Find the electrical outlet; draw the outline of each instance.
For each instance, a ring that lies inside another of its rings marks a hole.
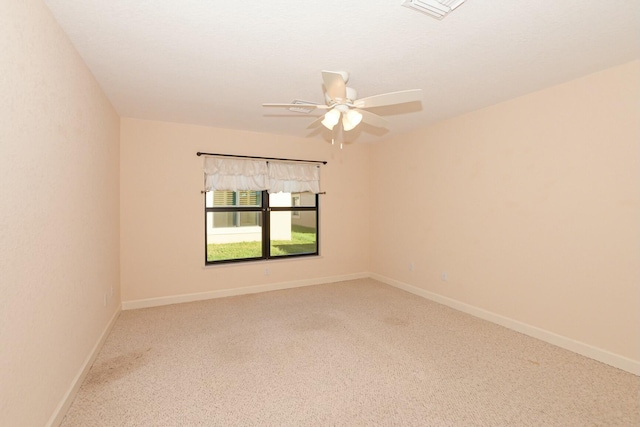
[[[448,273],[446,272],[442,272],[441,275],[441,280],[444,281],[448,281]]]

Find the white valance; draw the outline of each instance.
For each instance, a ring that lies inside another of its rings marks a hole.
[[[320,192],[319,183],[319,166],[312,164],[276,162],[269,162],[269,190],[271,193],[282,192],[289,193],[310,192],[316,194]]]
[[[205,191],[242,191],[247,190],[260,191],[267,190],[272,193],[282,192],[291,193],[308,192],[319,193],[319,167],[314,164],[283,162],[276,162],[272,161],[205,157],[204,163],[205,183]]]
[[[252,160],[228,159],[209,157],[205,157],[204,162],[205,184],[205,191],[219,190],[224,191],[228,190],[233,191],[250,190],[259,191],[268,190],[269,183],[267,162],[260,160]]]

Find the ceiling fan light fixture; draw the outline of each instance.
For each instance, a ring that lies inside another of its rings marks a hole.
[[[439,20],[443,19],[446,16],[452,11],[461,5],[466,0],[405,0],[401,5],[432,16]]]
[[[326,127],[327,129],[332,130],[339,121],[340,119],[341,113],[340,111],[336,109],[332,109],[326,113],[323,120],[321,121],[322,125]]]
[[[344,131],[349,131],[353,129],[361,122],[363,117],[361,113],[355,110],[349,110],[343,117],[342,122]]]

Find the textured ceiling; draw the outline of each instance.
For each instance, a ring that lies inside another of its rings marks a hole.
[[[402,0],[333,0],[311,1],[289,0],[246,0],[237,2],[214,0],[45,0],[121,116],[205,125],[215,127],[330,139],[330,133],[322,127],[312,132],[307,128],[315,116],[260,106],[266,102],[286,103],[298,99],[323,103],[321,69],[351,72],[350,84],[361,97],[405,89],[423,89],[423,102],[371,110],[390,120],[390,130],[385,132],[363,125],[345,134],[346,141],[367,142],[401,133],[632,60],[640,57],[640,2],[636,0],[595,1],[591,0],[469,0],[441,21],[401,6]]]

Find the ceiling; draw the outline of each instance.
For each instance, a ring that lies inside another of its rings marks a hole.
[[[442,21],[402,6],[402,0],[246,0],[237,2],[216,0],[44,0],[122,117],[167,121],[331,140],[331,132],[321,127],[311,131],[307,127],[319,113],[306,114],[260,106],[263,102],[288,103],[295,99],[323,103],[321,70],[350,71],[349,86],[356,88],[360,98],[386,92],[410,89],[423,89],[423,102],[371,109],[391,122],[387,132],[363,124],[343,136],[347,142],[369,142],[395,135],[632,60],[640,57],[640,2],[633,0],[598,1],[592,0],[468,0]]]

